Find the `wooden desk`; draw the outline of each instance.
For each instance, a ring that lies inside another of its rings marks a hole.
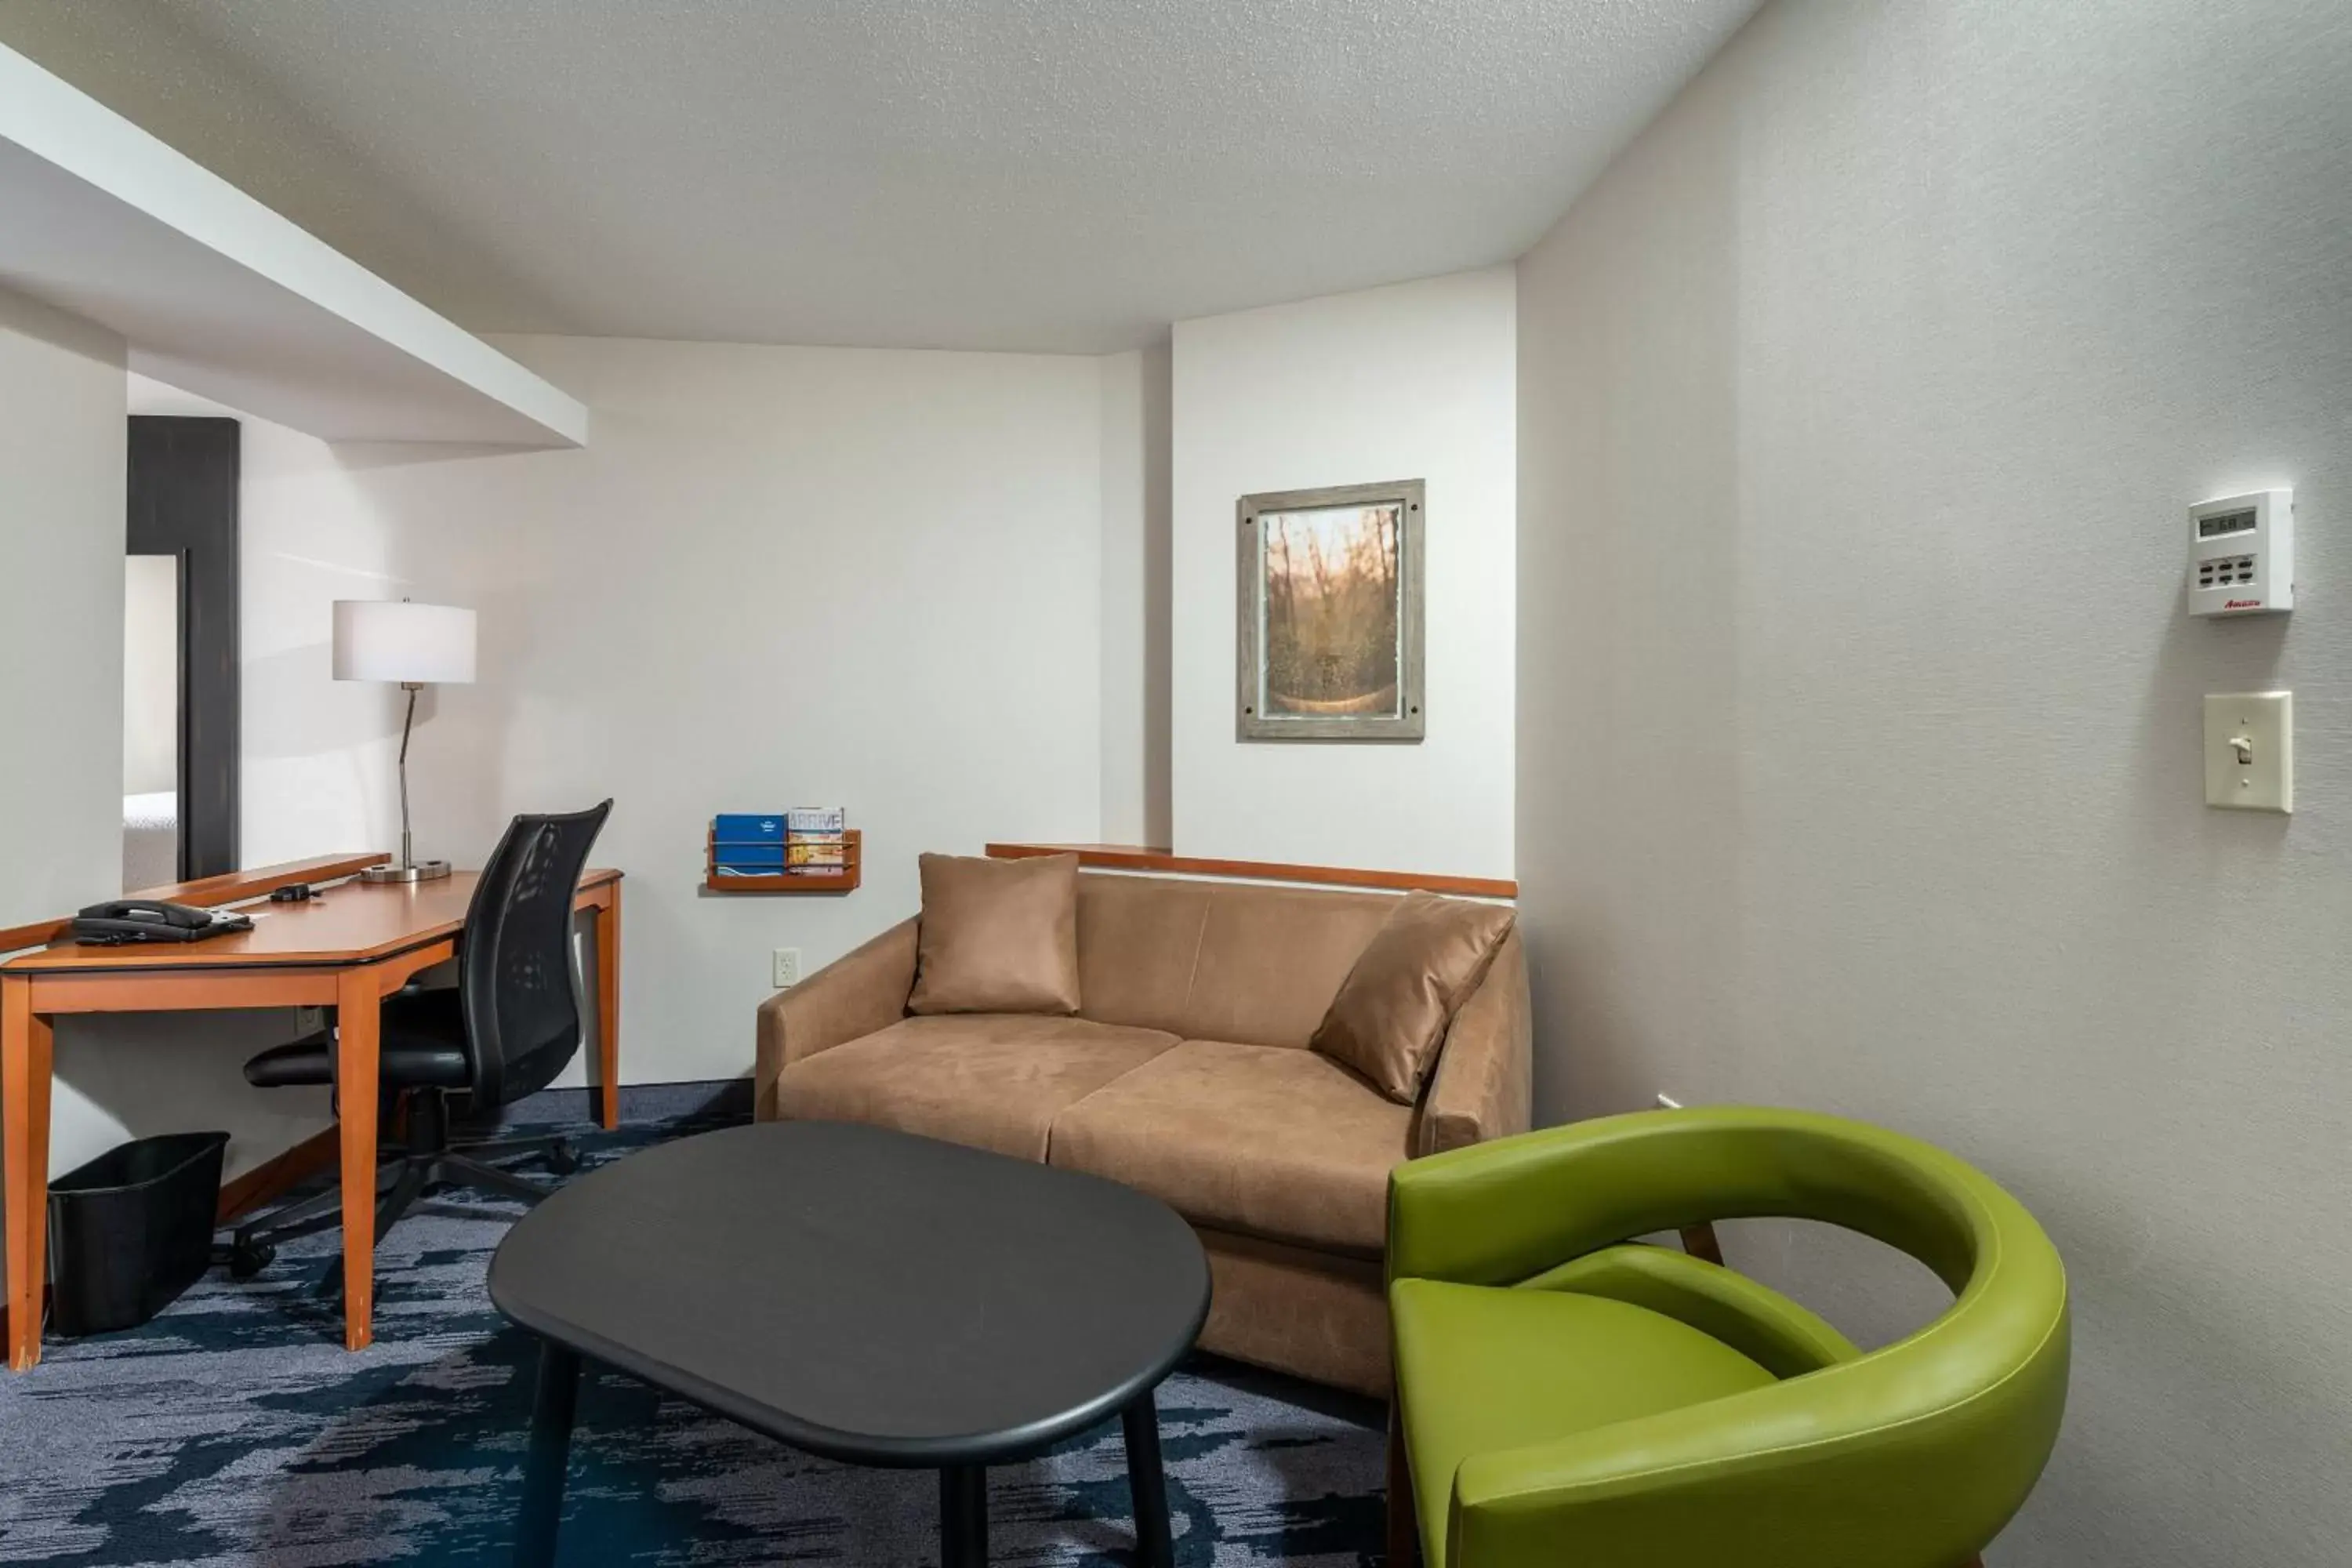
[[[346,1348],[359,1350],[371,1343],[381,1001],[414,975],[454,957],[477,872],[425,883],[372,886],[354,881],[333,886],[310,904],[253,904],[254,930],[184,945],[49,946],[0,963],[0,1110],[4,1110],[8,1365],[22,1372],[38,1360],[42,1292],[47,1279],[46,1221],[54,1018],[68,1014],[318,1006],[337,1007]],[[618,1121],[619,871],[593,868],[582,878],[576,907],[595,911],[602,1122],[609,1130]]]

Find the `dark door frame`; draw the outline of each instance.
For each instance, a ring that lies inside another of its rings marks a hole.
[[[238,870],[240,714],[238,511],[241,426],[234,418],[133,415],[129,420],[126,554],[176,556],[180,562],[178,793],[180,877],[188,879]]]

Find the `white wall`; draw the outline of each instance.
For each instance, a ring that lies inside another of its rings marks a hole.
[[[0,926],[57,916],[112,895],[121,886],[124,764],[125,473],[129,403],[121,341],[0,292],[0,731],[24,743],[0,748]],[[75,1016],[59,1023],[52,1106],[51,1172],[65,1172],[131,1136],[209,1125],[233,1131],[232,1169],[244,1170],[325,1122],[325,1096],[296,1091],[266,1098],[242,1085],[237,1065],[255,1048],[289,1037],[286,1015],[208,1014],[157,1018]]]
[[[51,917],[107,895],[120,876],[126,447],[124,346],[119,338],[0,290],[0,927]]]
[[[796,945],[812,970],[916,907],[915,855],[1005,838],[1170,840],[1173,779],[1170,351],[1090,359],[512,338],[501,345],[594,407],[597,440],[581,453],[331,445],[251,416],[242,419],[243,855],[248,865],[392,844],[400,693],[330,679],[331,602],[410,595],[476,606],[483,637],[480,683],[426,693],[411,762],[419,851],[477,863],[513,812],[618,801],[596,858],[627,869],[623,1029],[626,1082],[730,1078],[749,1068],[752,1011],[770,993],[770,949]],[[1420,473],[1433,483],[1431,603],[1432,742],[1423,748],[1318,748],[1318,788],[1385,811],[1400,781],[1431,809],[1373,820],[1351,838],[1313,840],[1314,810],[1280,821],[1237,796],[1254,847],[1203,851],[1507,875],[1511,274],[1502,269],[1259,315],[1245,333],[1306,380],[1387,355],[1415,361],[1424,409],[1363,450],[1340,438],[1358,411],[1327,410],[1281,445],[1326,449],[1329,467],[1292,472],[1283,453],[1214,482],[1241,489]],[[105,1111],[70,1152],[192,1119],[232,1130],[231,1169],[248,1167],[325,1123],[320,1097],[245,1089],[236,1060],[291,1026],[269,1015],[178,1027],[169,1059],[138,1048],[143,1026],[96,1031],[77,1068]],[[867,886],[848,899],[714,897],[700,889],[701,833],[713,811],[837,802],[866,834]],[[1264,423],[1253,389],[1212,376],[1196,383],[1195,427]],[[235,414],[204,399],[132,377],[131,408],[148,414]],[[1214,604],[1227,624],[1212,678],[1230,689],[1231,560],[1221,560]],[[1208,748],[1232,750],[1229,698]]]
[[[1165,847],[1171,843],[1169,491],[1171,355],[1166,344],[1102,358],[1102,710],[1103,735],[1101,833],[1104,842]]]
[[[1521,265],[1519,877],[1538,990],[1540,1111],[1552,1119],[1643,1106],[1654,1094],[1818,1105],[1898,1126],[1954,1148],[2014,1188],[2053,1231],[2073,1275],[2078,1349],[2066,1434],[2041,1490],[1992,1562],[2066,1568],[2336,1565],[2352,1534],[2352,1237],[2341,1219],[2352,1179],[2352,25],[2334,0],[2037,6],[1781,3],[1765,10]],[[2290,621],[2190,622],[2180,608],[2186,506],[2263,483],[2297,487],[2303,589]],[[2200,804],[2200,695],[2276,686],[2297,691],[2298,813],[2292,820],[2210,812]],[[1782,1233],[1734,1238],[1735,1258],[1800,1287],[1874,1339],[1935,1308],[1913,1276],[1866,1267],[1853,1248]]]
[[[53,917],[111,895],[121,886],[121,835],[126,421],[124,346],[118,338],[0,290],[0,734],[9,739],[0,749],[0,927]],[[51,1141],[54,1168],[68,1168],[116,1141],[121,1126],[93,1093],[81,1022],[59,1028]]]
[[[247,727],[268,753],[246,777],[247,823],[300,822],[300,830],[249,838],[248,859],[314,853],[383,836],[397,713],[327,681],[328,600],[362,582],[478,608],[480,681],[433,692],[411,753],[419,850],[478,864],[512,812],[618,803],[594,857],[625,871],[623,1058],[625,1082],[733,1078],[750,1068],[754,1008],[770,994],[770,949],[795,945],[813,969],[915,909],[919,851],[976,852],[988,837],[1096,837],[1102,809],[1102,366],[1091,359],[519,338],[500,345],[593,405],[597,437],[583,452],[540,453],[300,445],[274,459],[274,437],[247,424]],[[866,886],[847,898],[711,896],[701,889],[704,828],[713,812],[838,803],[866,835]],[[257,558],[256,541],[286,521],[283,554]]]
[[[1171,716],[1174,848],[1185,855],[1508,878],[1512,876],[1515,283],[1512,268],[1499,268],[1177,324],[1173,331]],[[1244,743],[1235,741],[1235,503],[1242,494],[1414,478],[1427,480],[1426,739],[1418,745]]]
[[[478,865],[512,813],[617,802],[594,858],[625,871],[623,1074],[625,1082],[700,1081],[745,1074],[773,946],[800,946],[805,973],[915,909],[918,852],[975,852],[991,837],[1090,838],[1099,835],[1111,729],[1125,736],[1129,795],[1140,799],[1145,725],[1143,425],[1150,402],[1143,361],[516,339],[504,345],[596,407],[594,447],[570,454],[333,445],[249,416],[242,421],[243,851],[247,864],[391,846],[398,827],[394,763],[402,713],[396,689],[331,679],[331,604],[336,597],[412,597],[474,605],[481,616],[480,683],[425,693],[410,762],[419,851]],[[87,1153],[159,1120],[229,1127],[232,1170],[248,1167],[326,1124],[321,1097],[244,1087],[240,1057],[288,1035],[283,1015],[206,1018],[180,1030],[171,1061],[152,1060],[127,1025],[93,1037],[79,1068],[106,1116],[89,1129]],[[866,835],[866,885],[847,898],[718,897],[701,892],[702,831],[714,811],[840,803]],[[209,401],[134,376],[131,407],[148,414],[235,415]],[[1139,689],[1109,692],[1097,672],[1121,647]],[[1116,430],[1130,456],[1108,487],[1102,452]],[[1115,632],[1101,607],[1112,580],[1129,595]],[[1105,413],[1113,387],[1125,395],[1120,422]],[[584,1055],[559,1084],[585,1082]]]

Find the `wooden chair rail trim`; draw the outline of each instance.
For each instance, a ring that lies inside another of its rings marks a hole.
[[[211,908],[266,895],[280,888],[306,882],[324,882],[341,879],[391,858],[389,852],[372,852],[291,861],[142,890],[130,897]],[[66,934],[71,917],[57,917],[42,921],[0,930],[0,952],[47,945]]]
[[[65,931],[68,922],[59,919],[51,919],[36,923],[0,929],[0,953],[47,945]]]
[[[281,863],[143,890],[134,897],[211,907],[261,896],[288,886],[339,880],[392,858],[390,853],[381,851],[314,858]]]
[[[1477,898],[1517,899],[1516,880],[1436,874],[1349,868],[1308,865],[1183,857],[1162,848],[1110,844],[989,843],[984,852],[992,858],[1015,858],[1076,853],[1083,866],[1096,868],[1325,885],[1397,891],[1418,890]]]
[[[222,1184],[215,1224],[224,1226],[245,1214],[272,1203],[311,1176],[334,1170],[340,1146],[338,1127],[331,1125],[258,1165]]]

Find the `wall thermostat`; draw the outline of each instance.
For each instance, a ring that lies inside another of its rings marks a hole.
[[[2190,508],[2188,597],[2190,614],[2200,616],[2236,615],[2289,611],[2293,606],[2294,564],[2292,490],[2276,489],[2205,501]]]

